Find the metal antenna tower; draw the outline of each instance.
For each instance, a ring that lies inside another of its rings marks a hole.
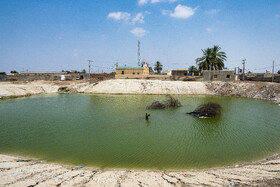
[[[141,57],[140,56],[140,41],[138,39],[138,66],[140,66]]]
[[[91,71],[90,73],[91,68],[91,64],[90,63],[94,61],[92,60],[88,60],[89,64],[89,68],[88,79],[90,79],[90,75]]]
[[[243,63],[243,74],[242,79],[244,82],[245,76],[245,63],[246,59],[241,60],[243,61],[242,65]]]

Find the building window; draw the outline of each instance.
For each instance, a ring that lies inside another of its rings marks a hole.
[[[218,76],[216,75],[214,75],[214,78],[218,78]]]
[[[135,72],[133,72],[133,75],[135,75]]]
[[[226,75],[226,78],[230,78],[230,75]]]
[[[139,72],[136,74],[139,75]]]
[[[124,74],[124,71],[122,71],[122,74]]]

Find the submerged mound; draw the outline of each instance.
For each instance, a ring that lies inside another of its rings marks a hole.
[[[211,103],[211,102],[201,105],[196,109],[192,112],[186,114],[190,114],[195,115],[198,117],[214,117],[219,114],[220,114],[221,108],[222,107],[218,104],[216,103]]]
[[[152,105],[147,106],[147,109],[163,109],[171,107],[178,107],[182,106],[180,102],[176,99],[169,95],[166,97],[169,97],[169,99],[161,103],[162,102],[156,101],[151,104]]]
[[[166,107],[166,105],[165,104],[158,101],[156,101],[151,104],[152,105],[147,106],[147,109],[165,109]]]

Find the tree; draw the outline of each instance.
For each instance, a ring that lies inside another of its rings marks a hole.
[[[197,73],[198,71],[196,67],[194,66],[190,66],[188,69],[189,73]]]
[[[0,72],[0,75],[6,75],[6,72]]]
[[[198,64],[199,70],[199,71],[206,70],[222,70],[224,66],[224,60],[225,62],[227,57],[225,52],[221,52],[220,49],[222,49],[218,46],[216,45],[215,44],[213,48],[208,48],[204,50],[202,50],[203,54],[203,56],[196,59],[196,63]]]
[[[14,70],[9,72],[12,74],[18,74],[18,72]]]
[[[155,65],[154,70],[158,73],[156,74],[160,74],[162,70],[162,66],[164,66],[160,63],[162,62],[157,61]]]
[[[280,70],[278,70],[277,74],[280,74]]]
[[[86,73],[86,70],[84,69],[83,68],[82,73]]]

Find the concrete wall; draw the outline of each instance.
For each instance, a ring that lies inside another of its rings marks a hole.
[[[149,68],[147,67],[117,67],[116,70],[116,75],[149,75]]]
[[[236,75],[235,77],[234,71],[222,70],[215,70],[213,71],[204,71],[203,74],[203,80],[206,81],[223,81],[228,82],[229,80],[229,82],[237,80],[236,79]]]
[[[189,72],[186,70],[172,70],[171,72],[172,76],[188,76]]]
[[[34,81],[38,80],[51,81],[56,81],[61,80],[61,75],[63,75],[65,76],[65,80],[78,80],[87,78],[87,74],[85,73],[68,73],[64,72],[52,73],[31,72],[29,73],[25,72],[23,73],[15,74],[11,74],[7,75],[6,81]]]
[[[119,74],[121,75],[116,74],[115,77],[117,79],[144,79],[159,80],[171,80],[171,76],[167,75],[130,75],[132,74],[128,75],[130,74],[125,75]]]
[[[115,79],[115,73],[105,74],[107,73],[104,73],[100,74],[90,74],[90,78],[91,80],[100,81],[104,80]]]
[[[0,81],[6,81],[7,77],[7,75],[5,74],[0,74]]]
[[[270,74],[259,73],[257,74],[251,74],[245,75],[244,80],[247,81],[253,81],[268,82],[272,82],[272,75]],[[274,82],[276,82],[280,83],[280,76],[279,74],[275,74],[274,77]],[[240,75],[240,79],[242,80],[242,75]]]

